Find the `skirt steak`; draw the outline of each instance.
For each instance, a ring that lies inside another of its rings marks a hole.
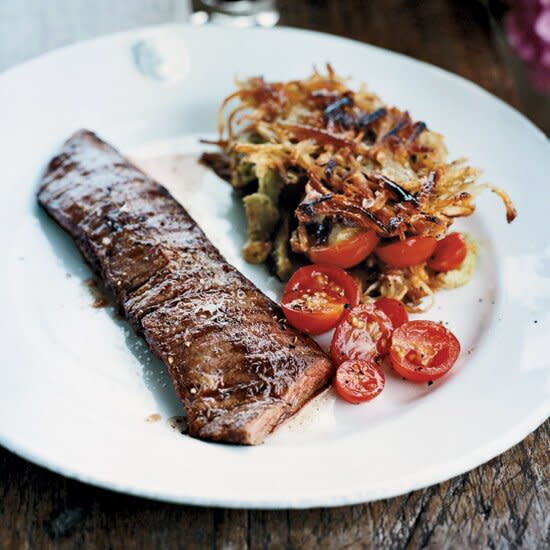
[[[186,211],[165,188],[138,169],[112,147],[89,131],[81,130],[72,136],[48,165],[38,192],[38,200],[52,218],[73,237],[85,258],[112,293],[119,309],[165,365],[186,411],[191,435],[199,438],[245,444],[259,444],[279,424],[294,413],[329,381],[333,373],[332,363],[315,343],[286,324],[279,307],[225,260]]]

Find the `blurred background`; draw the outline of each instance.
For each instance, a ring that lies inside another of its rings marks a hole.
[[[195,25],[216,24],[239,26],[257,25],[270,26],[277,24],[328,32],[397,51],[439,66],[472,80],[520,110],[550,136],[550,0],[121,0],[0,0],[0,71],[45,51],[77,41],[138,26],[177,21],[188,21]],[[363,78],[368,79],[368,67]]]

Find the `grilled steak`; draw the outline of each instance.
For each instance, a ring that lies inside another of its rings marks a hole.
[[[286,325],[280,309],[222,257],[182,206],[160,185],[131,164],[113,148],[88,131],[83,130],[74,134],[51,161],[43,177],[38,194],[39,203],[75,240],[83,255],[112,293],[118,307],[165,365],[187,412],[190,434],[199,438],[247,444],[259,444],[280,423],[294,413],[321,388],[327,384],[333,371],[330,361],[314,342]]]

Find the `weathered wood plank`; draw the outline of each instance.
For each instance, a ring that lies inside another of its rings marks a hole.
[[[292,0],[281,0],[282,13],[281,24],[295,26],[337,34],[406,54],[449,70],[476,82],[491,92],[518,107],[517,93],[509,70],[502,62],[492,42],[489,30],[489,22],[483,7],[478,2],[468,1],[460,2],[454,1],[426,0],[419,2],[404,0],[363,1],[359,0],[296,3]],[[316,9],[310,4],[322,4],[324,9]]]
[[[519,445],[481,467],[447,482],[397,498],[356,506],[298,511],[269,511],[217,510],[171,505],[112,493],[63,478],[31,464],[4,450],[0,453],[0,547],[59,548],[85,547],[140,548],[144,547],[237,549],[244,548],[339,548],[372,547],[394,549],[407,547],[450,548],[542,548],[550,542],[550,469],[548,458],[550,443],[550,421]]]

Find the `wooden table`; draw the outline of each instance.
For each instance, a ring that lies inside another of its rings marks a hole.
[[[49,472],[31,464],[0,448],[0,548],[94,547],[103,548],[312,548],[406,547],[457,548],[541,548],[550,546],[550,524],[549,463],[550,425],[549,421],[511,450],[475,470],[444,483],[389,500],[349,507],[300,511],[256,511],[197,508],[164,504],[96,489]],[[493,43],[486,14],[480,3],[466,0],[425,0],[421,2],[402,0],[310,0],[306,2],[280,0],[281,24],[325,31],[346,36],[414,56],[469,78],[518,108],[528,110],[510,71]],[[0,70],[50,49],[82,39],[137,26],[184,19],[184,0],[0,0]]]

